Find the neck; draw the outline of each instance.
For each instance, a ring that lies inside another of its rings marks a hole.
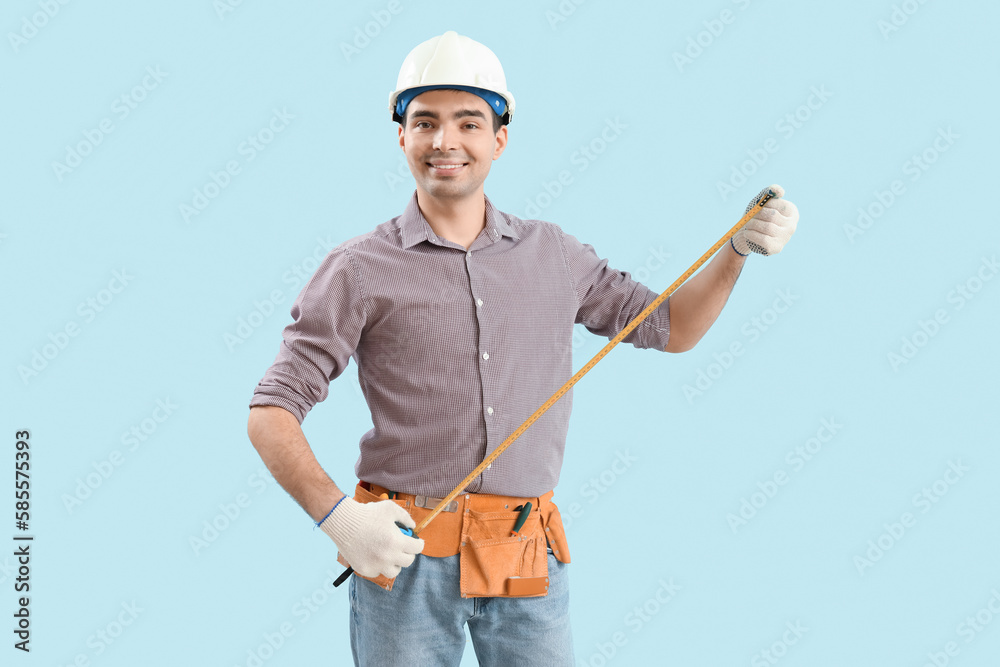
[[[468,248],[485,227],[485,197],[482,189],[473,195],[459,199],[444,199],[436,198],[418,188],[417,193],[418,205],[422,214],[435,233],[440,237]]]

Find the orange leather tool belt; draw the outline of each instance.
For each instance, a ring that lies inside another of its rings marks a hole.
[[[551,547],[556,558],[563,563],[570,563],[570,557],[561,518],[550,491],[542,496],[529,498],[470,493],[461,494],[430,522],[418,536],[426,542],[422,554],[431,557],[448,557],[460,554],[460,593],[462,597],[539,597],[548,593],[548,569],[547,546]],[[441,499],[397,492],[393,500],[408,512],[417,524],[429,514]],[[362,481],[357,485],[354,499],[359,503],[377,502],[388,489]],[[528,502],[532,504],[531,511],[517,535],[510,535],[520,512],[514,509]],[[390,591],[394,579],[380,575],[373,578],[363,577]],[[338,561],[345,566],[350,564],[338,553]]]

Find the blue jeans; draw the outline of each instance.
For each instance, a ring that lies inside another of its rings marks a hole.
[[[459,592],[459,556],[440,558],[418,555],[412,565],[402,570],[390,592],[357,576],[351,576],[349,593],[351,605],[350,623],[351,643],[355,665],[366,667],[453,667],[459,665],[466,643],[464,626],[467,622],[479,664],[488,667],[572,667],[574,663],[569,614],[568,565],[559,562],[550,551],[548,555],[549,591],[545,597],[521,598],[461,598]]]

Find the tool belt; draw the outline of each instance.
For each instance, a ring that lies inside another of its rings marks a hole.
[[[433,557],[449,557],[460,553],[460,593],[463,598],[482,597],[540,597],[548,593],[548,571],[547,544],[560,562],[569,563],[570,557],[561,518],[550,491],[542,496],[530,498],[470,493],[461,494],[436,516],[418,536],[425,541],[423,555]],[[392,500],[408,512],[418,525],[442,499],[397,492]],[[381,494],[390,492],[382,487],[362,481],[357,484],[354,500],[361,503],[382,501]],[[532,504],[531,511],[517,535],[510,535],[520,512],[514,509],[528,502]],[[379,574],[375,577],[362,577],[390,591],[394,580]],[[345,566],[351,565],[338,553],[338,561]]]

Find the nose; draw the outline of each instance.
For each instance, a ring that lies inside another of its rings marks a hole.
[[[443,152],[458,148],[458,131],[448,123],[441,123],[438,127],[433,136],[432,148],[436,151]]]

